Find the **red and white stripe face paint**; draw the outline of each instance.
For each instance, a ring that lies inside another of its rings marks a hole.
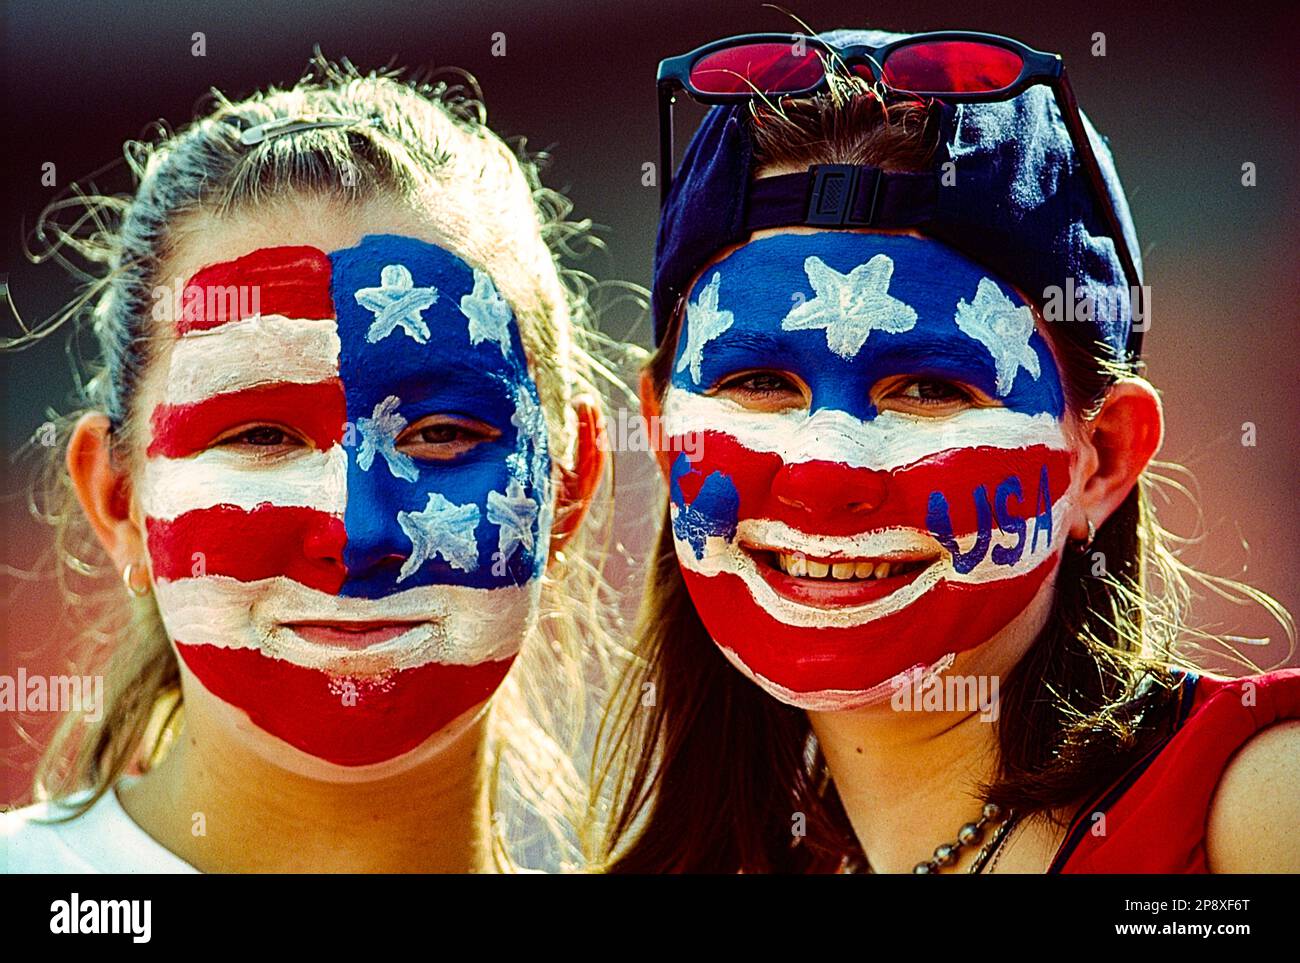
[[[499,686],[534,622],[550,527],[550,465],[544,421],[511,311],[485,274],[436,245],[397,236],[368,236],[357,247],[329,254],[309,247],[272,247],[198,272],[186,286],[161,398],[150,416],[151,436],[140,490],[159,611],[185,666],[207,691],[246,714],[254,725],[311,757],[349,768],[382,763],[409,752],[486,701]]]
[[[915,667],[933,668],[990,639],[1022,612],[1054,569],[1064,542],[1072,457],[1062,426],[1064,399],[1056,363],[1027,306],[1008,288],[946,245],[917,237],[831,232],[766,237],[749,243],[703,273],[688,299],[674,373],[663,404],[664,431],[678,455],[671,472],[671,511],[678,555],[689,592],[704,624],[730,662],[775,697],[808,710],[829,711],[859,708],[888,695],[892,678]]]

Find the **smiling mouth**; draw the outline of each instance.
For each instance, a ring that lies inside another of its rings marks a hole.
[[[315,645],[358,651],[380,645],[406,633],[425,623],[415,622],[322,622],[285,623],[285,627],[304,640]]]
[[[788,553],[771,551],[764,553],[769,557],[764,561],[791,576],[812,579],[832,579],[836,581],[861,580],[880,580],[902,576],[926,567],[933,559],[916,560],[894,559],[812,559],[800,553]]]
[[[859,605],[889,596],[908,585],[941,559],[938,554],[923,556],[913,552],[885,557],[855,558],[830,556],[817,558],[802,553],[749,545],[741,545],[755,562],[760,575],[779,594],[796,602],[821,607],[835,607]]]

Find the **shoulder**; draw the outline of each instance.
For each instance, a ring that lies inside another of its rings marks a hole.
[[[7,874],[42,873],[76,873],[95,872],[94,868],[78,856],[74,849],[68,846],[64,836],[68,822],[53,822],[62,815],[57,804],[50,802],[39,802],[23,808],[0,813],[0,838],[3,842],[0,852],[1,869]],[[73,803],[80,801],[78,797],[67,801]],[[86,818],[84,814],[73,821]]]
[[[1289,669],[1232,679],[1205,673],[1183,673],[1171,734],[1080,809],[1054,865],[1064,872],[1179,873],[1281,871],[1283,865],[1300,872],[1296,852],[1287,853],[1288,835],[1297,823],[1297,727],[1300,718],[1300,669]]]
[[[1237,750],[1221,777],[1208,815],[1206,845],[1211,871],[1222,873],[1249,872],[1300,873],[1300,840],[1295,831],[1300,824],[1300,718],[1275,723],[1257,733]]]
[[[179,873],[196,871],[160,844],[134,823],[122,808],[114,790],[110,790],[83,812],[72,815],[89,794],[83,791],[59,801],[48,801],[0,814],[0,870],[7,874],[114,873]]]

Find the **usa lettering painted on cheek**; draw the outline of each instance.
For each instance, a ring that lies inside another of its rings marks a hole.
[[[936,241],[906,236],[824,232],[773,236],[749,243],[702,273],[689,297],[664,413],[669,435],[702,434],[701,457],[675,460],[669,480],[673,529],[686,583],[704,623],[729,661],[779,699],[807,709],[858,708],[889,694],[889,680],[915,666],[930,667],[987,640],[1023,610],[1058,561],[1072,458],[1062,428],[1064,400],[1055,360],[1018,295],[965,257]],[[909,380],[977,388],[979,398],[929,414],[920,402],[876,408],[872,388]],[[727,387],[736,372],[781,372],[802,383],[810,400],[796,405],[743,405]]]
[[[254,724],[311,756],[349,767],[381,762],[407,752],[489,697],[502,681],[534,620],[551,527],[551,466],[544,418],[511,309],[486,274],[436,245],[401,236],[375,235],[352,248],[328,254],[307,246],[269,248],[199,271],[185,289],[257,285],[260,311],[246,316],[235,299],[192,299],[178,322],[163,402],[153,411],[143,494],[150,557],[160,612],[185,666],[214,695],[244,711]]]

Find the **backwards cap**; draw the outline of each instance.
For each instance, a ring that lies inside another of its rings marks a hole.
[[[1017,287],[1040,306],[1053,286],[1078,298],[1092,292],[1095,336],[1124,358],[1131,324],[1128,282],[1101,213],[1096,210],[1086,171],[1081,168],[1051,89],[1038,83],[1009,101],[942,105],[941,128],[932,170],[920,174],[886,173],[880,176],[875,226],[910,227],[951,245]],[[660,214],[652,295],[656,344],[662,341],[676,305],[691,278],[718,250],[746,239],[756,225],[746,217],[753,173],[753,146],[748,132],[748,104],[713,106],[694,135]],[[1139,274],[1142,270],[1136,234],[1109,148],[1086,117],[1082,118]],[[837,30],[819,35],[829,43],[881,45],[908,35],[881,31]],[[955,185],[942,187],[943,164],[954,163]],[[801,212],[791,219],[775,218],[787,225],[805,222]],[[755,196],[763,190],[765,178],[752,189]]]

